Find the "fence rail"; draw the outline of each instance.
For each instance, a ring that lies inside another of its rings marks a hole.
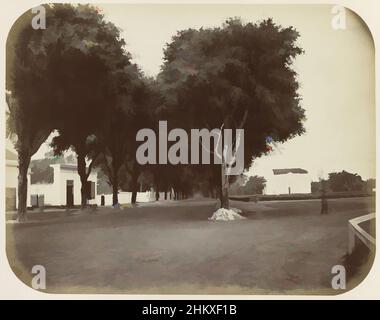
[[[375,212],[370,214],[365,215],[349,220],[348,223],[348,253],[351,254],[355,247],[357,239],[363,242],[371,251],[375,251],[375,238],[363,229],[360,225],[362,223],[369,220],[375,219]]]

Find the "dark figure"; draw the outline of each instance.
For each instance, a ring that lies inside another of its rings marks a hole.
[[[321,214],[328,214],[328,207],[327,198],[324,190],[322,190],[321,203]]]

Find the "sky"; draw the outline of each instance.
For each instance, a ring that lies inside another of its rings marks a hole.
[[[254,161],[249,174],[266,176],[271,169],[300,167],[308,170],[313,180],[333,172],[344,170],[360,174],[363,179],[375,178],[375,115],[374,48],[372,38],[365,25],[353,12],[346,10],[346,29],[336,31],[332,26],[332,5],[167,5],[98,4],[98,7],[107,19],[121,29],[121,34],[127,44],[126,48],[132,55],[133,62],[137,63],[148,76],[156,76],[162,64],[163,49],[177,31],[189,28],[212,27],[220,26],[228,17],[240,17],[245,22],[253,22],[272,17],[276,23],[285,27],[293,26],[301,33],[297,44],[305,50],[305,54],[296,58],[292,67],[297,71],[300,85],[299,92],[307,119],[304,125],[306,130],[305,134],[276,147],[273,152]],[[33,158],[42,158],[49,149],[45,143]]]

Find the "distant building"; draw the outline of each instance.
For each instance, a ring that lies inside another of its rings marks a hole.
[[[81,184],[80,177],[77,171],[77,165],[72,162],[72,159],[63,157],[51,159],[47,158],[43,159],[32,160],[28,171],[27,204],[28,207],[60,206],[75,206],[81,204]],[[17,210],[18,204],[18,198],[17,194],[18,184],[18,160],[17,155],[6,148],[6,211],[13,211]],[[112,206],[112,188],[108,187],[106,191],[101,187],[98,195],[98,184],[105,185],[105,176],[100,174],[98,179],[98,172],[93,168],[88,178],[87,194],[88,204]],[[156,193],[152,190],[137,193],[137,202],[146,202],[155,201]],[[119,203],[126,204],[131,202],[132,192],[119,191]],[[165,198],[162,192],[160,199]]]
[[[52,183],[40,183],[30,184],[30,188],[31,206],[66,206],[81,205],[81,184],[80,177],[78,174],[76,165],[68,164],[51,164],[50,166],[54,170]],[[96,204],[97,173],[96,170],[92,170],[88,178],[88,186],[87,190],[88,204]]]
[[[18,199],[17,195],[18,191],[18,160],[17,155],[8,149],[6,149],[6,174],[5,172],[6,179],[5,183],[6,191],[6,211],[13,211],[17,209],[18,203]],[[30,168],[27,175],[28,187],[27,202],[27,206],[30,206]]]
[[[264,177],[267,180],[265,189],[263,194],[271,194],[275,195],[284,194],[306,194],[311,193],[311,179],[309,175],[307,170],[299,168],[287,168],[283,169],[273,169],[269,175]]]

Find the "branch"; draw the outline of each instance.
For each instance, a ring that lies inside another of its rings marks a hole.
[[[128,163],[128,161],[125,161],[125,168],[127,172],[131,175],[132,175],[133,170],[129,168]]]
[[[215,147],[215,151],[208,150],[203,144],[201,139],[200,138],[200,143],[203,149],[210,153],[215,155],[224,162],[223,161],[223,154],[225,159],[226,158],[227,150],[228,150],[228,146],[222,146],[222,155],[217,152],[218,148],[221,138],[222,131],[224,126],[224,122],[220,129],[220,134],[219,132],[218,140]],[[236,160],[236,150],[240,144],[240,135],[237,135],[239,136],[235,139],[234,144],[231,149],[235,149],[235,152],[231,162],[230,161],[229,165],[233,164]],[[246,106],[242,120],[238,126],[235,125],[237,130],[238,129],[242,129],[244,126],[246,122],[248,115],[248,109]],[[231,118],[234,122],[235,124],[235,122],[231,116]]]
[[[103,154],[105,166],[107,171],[109,180],[111,179],[112,174],[111,169],[108,163],[108,161],[104,152],[101,154]],[[111,182],[110,183],[111,185]]]
[[[235,142],[235,151],[231,160],[226,167],[226,175],[229,176],[230,174],[231,169],[233,164],[236,162],[236,156],[238,147],[239,149],[240,143],[240,134],[238,134],[236,139]]]
[[[236,129],[242,129],[244,126],[248,116],[248,109],[246,106],[245,110],[242,120],[240,124]]]
[[[86,178],[87,180],[91,172],[93,166],[96,160],[100,153],[101,152],[97,153],[90,163],[89,167],[88,168],[88,172],[86,174]]]
[[[222,135],[222,131],[224,126],[224,123],[223,123],[220,128],[220,132],[219,133],[217,142],[215,146],[215,151],[212,151],[208,149],[203,145],[202,141],[202,137],[200,137],[200,143],[203,149],[207,151],[209,153],[214,155],[215,154],[220,159],[222,158],[220,154],[217,152],[220,141],[221,135]],[[223,149],[223,146],[222,147]]]
[[[42,130],[37,133],[36,132],[36,137],[34,138],[30,147],[31,147],[31,153],[32,155],[36,153],[40,147],[43,142],[48,138],[52,130],[48,129],[46,130]]]

